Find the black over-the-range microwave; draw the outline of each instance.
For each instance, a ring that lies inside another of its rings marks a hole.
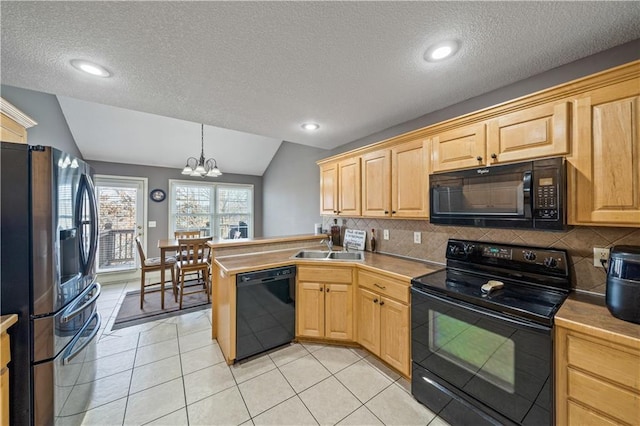
[[[461,225],[487,227],[522,228],[561,230],[566,227],[566,167],[564,158],[558,157],[511,164],[430,174],[430,222],[436,224]]]

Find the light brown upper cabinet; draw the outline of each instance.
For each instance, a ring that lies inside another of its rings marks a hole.
[[[487,130],[487,158],[484,164],[492,164],[524,160],[532,158],[563,155],[569,153],[569,123],[570,102],[560,102],[546,104],[503,115],[488,121]]]
[[[535,158],[568,154],[570,148],[569,139],[569,119],[570,103],[565,102],[553,102],[501,115],[485,122],[463,126],[432,136],[433,151],[432,158],[434,172],[484,166],[494,164],[519,161]]]
[[[360,158],[358,157],[344,159],[338,162],[320,165],[321,183],[320,181],[321,192],[321,198],[320,202],[321,208],[321,214],[353,216],[357,216],[361,215]]]
[[[591,91],[579,96],[575,103],[575,116],[574,125],[575,139],[572,154],[568,159],[568,224],[578,225],[595,224],[599,225],[640,226],[640,77]]]
[[[474,167],[485,165],[486,135],[486,125],[483,123],[477,124],[467,125],[438,134],[431,138],[432,150],[432,168],[433,172]]]
[[[0,140],[4,142],[20,143],[27,144],[27,129],[38,124],[35,121],[11,104],[4,99],[0,97]]]
[[[373,152],[362,155],[362,216],[371,217],[404,217],[427,218],[429,209],[428,200],[428,189],[429,159],[430,155],[429,142],[426,138],[413,141],[402,143],[392,148]]]

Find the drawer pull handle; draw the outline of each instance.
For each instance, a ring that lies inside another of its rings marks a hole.
[[[324,290],[323,286],[322,288],[321,286],[319,289],[320,292],[323,292]]]
[[[378,303],[378,299],[373,299],[374,304],[375,303]]]
[[[375,286],[379,288],[384,290],[385,288],[386,290],[386,286],[382,286],[377,283],[374,283],[374,287]]]
[[[380,303],[380,306],[384,305],[384,301],[380,301],[379,305]]]
[[[327,287],[326,292],[329,292],[331,290],[328,288]]]

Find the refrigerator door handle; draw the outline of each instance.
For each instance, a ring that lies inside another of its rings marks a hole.
[[[65,310],[67,311],[61,318],[61,323],[66,323],[68,322],[97,300],[101,292],[101,284],[95,282],[85,290],[78,298],[79,301],[82,301],[86,295],[95,290],[95,293],[86,301],[79,307],[76,305],[81,302],[78,302],[70,306]]]
[[[89,175],[83,174],[81,177],[80,185],[78,189],[78,201],[76,211],[76,218],[77,226],[80,231],[81,259],[83,271],[83,275],[88,275],[92,268],[96,253],[98,244],[98,216],[97,205],[94,192],[94,186]],[[85,231],[85,225],[89,225],[89,246],[84,248]],[[86,221],[84,217],[84,202],[85,196],[87,201],[89,218]]]
[[[82,328],[70,343],[62,360],[63,365],[67,365],[75,357],[94,339],[98,332],[101,326],[101,322],[102,322],[100,313],[96,311],[88,321],[84,325]],[[96,326],[87,339],[76,349],[72,351],[75,345],[79,340],[82,335],[87,329],[94,318],[98,320]]]

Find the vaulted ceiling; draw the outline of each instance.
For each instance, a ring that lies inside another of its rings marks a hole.
[[[640,37],[640,2],[269,2],[57,2],[1,2],[1,83],[57,95],[77,145],[87,159],[182,167],[186,155],[200,154],[200,123],[205,123],[205,155],[215,157],[231,172],[261,175],[282,140],[330,149],[389,127]],[[424,53],[432,44],[453,39],[460,45],[456,55],[440,62],[424,61]],[[69,64],[72,59],[90,60],[107,68],[112,74],[109,79],[83,75]],[[310,133],[301,128],[302,122],[318,122],[320,129]]]

